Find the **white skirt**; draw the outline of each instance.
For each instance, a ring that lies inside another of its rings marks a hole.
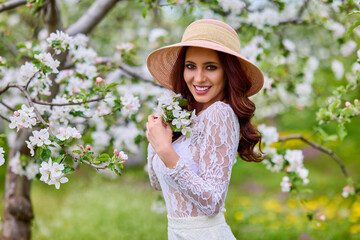
[[[171,240],[208,240],[236,240],[230,228],[227,224],[224,217],[224,213],[220,213],[215,216],[202,216],[198,217],[178,218],[173,218],[168,216],[168,239]]]

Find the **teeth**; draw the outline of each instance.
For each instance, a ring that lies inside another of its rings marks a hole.
[[[201,87],[195,86],[196,89],[200,91],[203,91],[208,89],[211,87]]]

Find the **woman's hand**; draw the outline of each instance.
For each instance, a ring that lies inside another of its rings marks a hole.
[[[163,121],[161,117],[157,117],[153,115],[148,115],[148,121],[146,124],[147,131],[146,132],[146,136],[148,140],[151,144],[156,152],[167,167],[172,168],[176,165],[179,157],[178,156],[171,145],[173,132],[169,124]]]

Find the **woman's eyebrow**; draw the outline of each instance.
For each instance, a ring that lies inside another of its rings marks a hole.
[[[206,62],[204,63],[203,64],[203,65],[216,64],[220,65],[219,64],[218,62]],[[186,60],[185,62],[188,63],[194,64],[196,63],[190,60]]]

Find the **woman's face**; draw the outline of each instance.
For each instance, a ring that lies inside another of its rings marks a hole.
[[[224,92],[225,82],[225,73],[220,61],[217,53],[213,50],[204,48],[196,47],[188,47],[185,57],[184,79],[188,87],[194,98],[200,105],[200,110],[204,110],[213,103],[217,101],[222,100]]]

